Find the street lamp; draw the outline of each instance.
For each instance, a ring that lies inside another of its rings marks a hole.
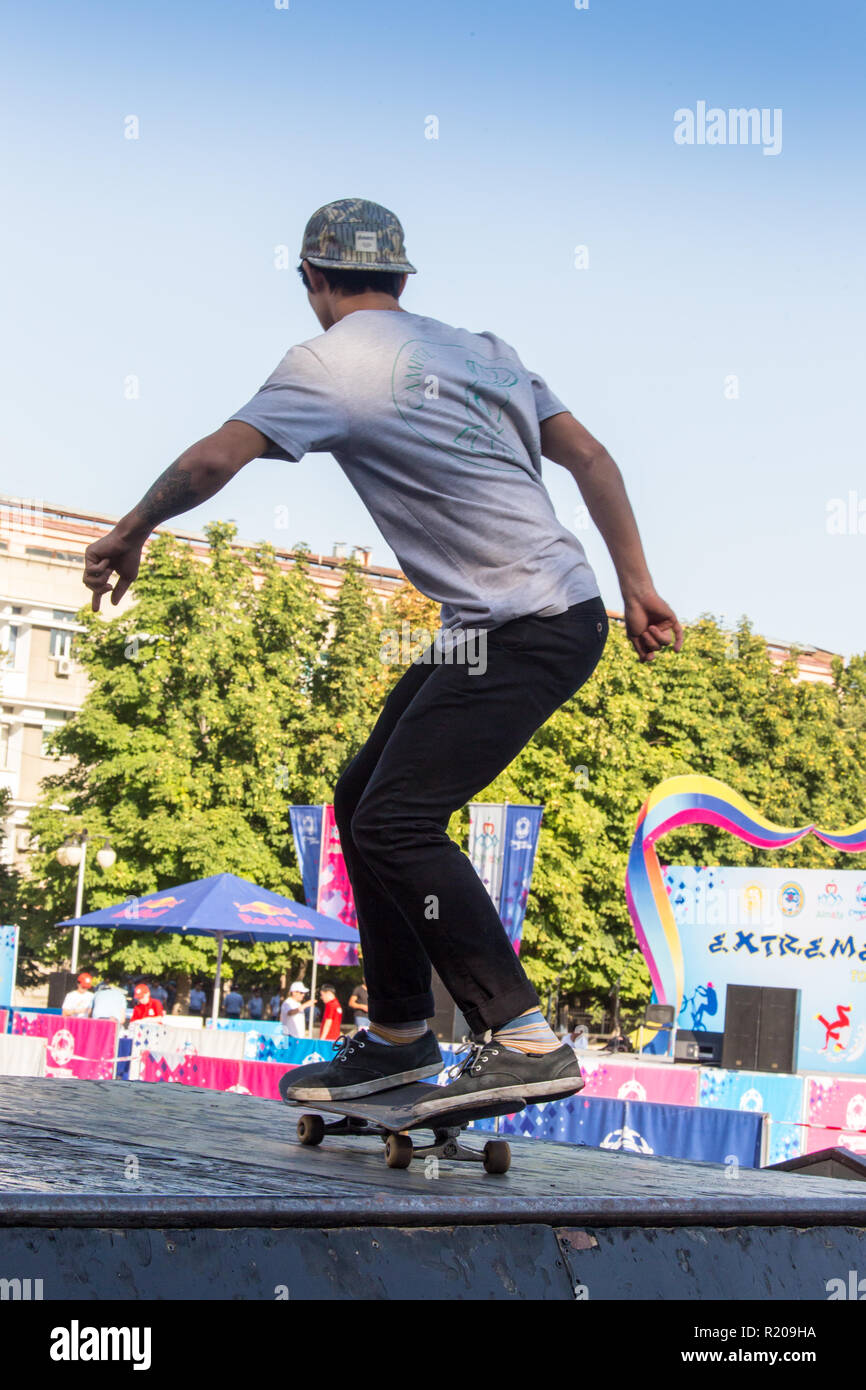
[[[87,853],[88,833],[85,828],[78,836],[68,837],[56,852],[56,860],[65,867],[78,867],[76,893],[75,918],[82,916],[85,867]],[[116,862],[116,854],[107,839],[96,853],[97,862],[103,870],[110,868]],[[78,963],[80,928],[77,922],[74,927],[71,960],[71,973],[76,973]]]

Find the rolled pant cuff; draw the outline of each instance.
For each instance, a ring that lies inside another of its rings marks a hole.
[[[379,998],[370,992],[368,1016],[371,1020],[380,1023],[384,1026],[404,1024],[432,1018],[435,1013],[435,1002],[432,990],[415,996],[403,997],[398,1000]]]
[[[526,982],[476,1007],[468,1007],[462,1010],[472,1034],[482,1034],[488,1030],[494,1030],[528,1010],[539,1006],[538,994],[530,984]]]

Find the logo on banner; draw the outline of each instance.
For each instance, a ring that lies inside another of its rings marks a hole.
[[[171,894],[146,901],[135,899],[124,905],[121,910],[110,915],[115,918],[120,918],[128,920],[149,920],[163,915],[172,908],[183,903],[185,899],[178,899]]]
[[[849,909],[849,916],[853,916],[859,920],[866,918],[866,882],[862,882],[857,884],[854,895],[856,906]]]
[[[65,1068],[74,1056],[75,1042],[73,1034],[67,1029],[59,1029],[52,1037],[48,1044],[48,1049],[57,1065]]]
[[[818,902],[820,906],[816,912],[816,917],[836,919],[841,919],[845,916],[842,908],[843,896],[838,889],[838,885],[834,882],[827,882],[824,892],[818,894]]]
[[[624,1100],[647,1101],[647,1094],[643,1085],[635,1079],[631,1079],[622,1085],[617,1092],[617,1099]]]
[[[634,1129],[625,1126],[622,1128],[611,1131],[602,1141],[600,1148],[611,1150],[622,1150],[642,1154],[653,1154],[654,1151],[645,1139]]]
[[[803,909],[805,899],[803,891],[800,885],[793,881],[788,881],[780,887],[778,895],[778,903],[783,916],[789,918],[797,916]]]
[[[524,841],[528,838],[530,831],[531,823],[528,817],[521,817],[516,821],[515,828],[515,833],[518,839]]]
[[[763,891],[759,884],[755,883],[750,883],[743,890],[743,900],[746,916],[760,915],[763,901]]]
[[[254,925],[275,925],[285,927],[295,927],[314,930],[313,924],[298,916],[287,907],[269,904],[262,901],[254,901],[244,904],[233,903],[242,921]]]
[[[761,1112],[763,1108],[763,1102],[761,1093],[756,1088],[750,1088],[744,1092],[739,1103],[739,1109],[742,1111]]]
[[[849,1101],[846,1108],[846,1128],[852,1130],[866,1130],[866,1095],[857,1093]]]

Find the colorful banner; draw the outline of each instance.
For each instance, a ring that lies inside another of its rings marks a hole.
[[[318,884],[317,910],[324,915],[341,921],[345,926],[357,929],[357,921],[351,885],[341,847],[332,805],[324,805],[322,820],[321,854]],[[359,963],[358,947],[350,943],[333,942],[318,942],[315,948],[317,963],[329,966],[353,966]]]
[[[12,1033],[45,1038],[47,1043],[45,1075],[54,1077],[93,1080],[107,1080],[113,1077],[117,1044],[118,1024],[111,1020],[95,1020],[88,1018],[59,1018],[55,1015],[16,1013],[12,1017]]]
[[[141,1020],[129,1025],[129,1034],[131,1041],[131,1061],[129,1073],[131,1079],[138,1079],[140,1074],[139,1065],[141,1057],[148,1051],[156,1055],[227,1058],[240,1060],[244,1056],[245,1034],[241,1032],[167,1026],[159,1020]]]
[[[625,1056],[621,1057],[612,1056],[597,1060],[589,1055],[582,1055],[579,1060],[586,1083],[582,1095],[606,1098],[692,1106],[698,1103],[699,1074],[696,1068],[654,1065]]]
[[[725,987],[729,982],[802,988],[799,1069],[861,1071],[866,1063],[866,972],[859,967],[866,962],[866,877],[852,871],[672,868],[663,874],[654,843],[671,829],[693,823],[717,825],[757,848],[776,849],[792,845],[811,832],[838,851],[859,852],[866,849],[866,820],[842,832],[823,831],[812,825],[796,828],[775,826],[726,784],[703,775],[670,778],[655,788],[640,812],[628,862],[626,893],[631,918],[652,979],[655,1002],[674,1004],[680,1027],[723,1032]]]
[[[866,1145],[866,1080],[830,1077],[806,1077],[805,1082],[805,1120],[812,1125],[854,1132],[861,1131]]]
[[[17,925],[2,925],[0,929],[0,1006],[11,1007],[13,1002],[13,994],[16,978],[17,958],[20,931]]]
[[[505,805],[490,803],[470,803],[469,857],[475,869],[485,886],[498,911],[500,902],[505,834]]]
[[[803,1077],[794,1075],[725,1070],[721,1068],[703,1068],[700,1073],[699,1106],[770,1114],[770,1119],[766,1164],[771,1165],[799,1156],[802,1150],[807,1128],[803,1123],[805,1081]]]
[[[9,1012],[5,1009],[0,1009],[0,1035],[5,1034],[8,1026]]]
[[[297,1038],[283,1034],[271,1036],[252,1033],[247,1035],[247,1047],[244,1054],[246,1059],[278,1062],[286,1066],[293,1066],[316,1062],[329,1061],[334,1056],[336,1044],[318,1039]]]
[[[290,809],[290,820],[296,854],[302,877],[304,900],[309,905],[317,904],[321,850],[323,810],[322,805],[292,805]]]
[[[145,1082],[165,1082],[228,1092],[254,1095],[274,1100],[281,1100],[277,1084],[288,1068],[282,1063],[247,1061],[219,1058],[195,1057],[175,1057],[144,1052],[141,1061],[141,1080]]]
[[[522,806],[509,804],[506,809],[499,907],[499,914],[515,950],[519,954],[527,901],[531,885],[543,811],[543,806]]]
[[[724,1111],[601,1098],[588,1098],[581,1094],[566,1100],[527,1106],[522,1112],[500,1118],[499,1131],[500,1136],[519,1135],[636,1154],[665,1156],[728,1165],[735,1160],[743,1167],[760,1168],[766,1122],[764,1116],[750,1112]],[[494,1119],[474,1123],[475,1129],[494,1130]]]

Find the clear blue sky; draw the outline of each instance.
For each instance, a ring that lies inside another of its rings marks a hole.
[[[439,0],[433,5],[292,0],[286,11],[265,0],[44,3],[6,10],[3,184],[7,208],[0,234],[5,287],[2,384],[5,491],[121,515],[185,446],[218,425],[251,395],[290,345],[319,331],[294,271],[274,269],[274,247],[287,243],[293,260],[308,213],[330,199],[357,194],[385,203],[400,214],[415,265],[403,306],[462,326],[499,332],[609,447],[626,475],[658,588],[687,620],[706,610],[731,620],[746,612],[765,634],[849,652],[866,648],[861,614],[866,535],[826,533],[827,502],[853,490],[866,506],[861,409],[864,348],[864,8],[853,0],[732,0],[718,7],[689,0],[594,0],[581,12],[568,0]],[[178,523],[197,530],[211,517],[235,517],[242,537],[330,550],[332,542],[372,543],[375,561],[395,562],[334,461],[312,455],[299,465],[253,462],[222,494]],[[707,105],[782,109],[782,153],[769,157],[757,146],[674,144],[674,111]],[[567,475],[545,465],[559,516],[572,525],[578,499]],[[581,532],[611,607],[620,597],[599,536]],[[123,398],[127,375],[140,378],[140,400]],[[140,139],[123,139],[126,116],[139,117]],[[574,269],[574,246],[589,247],[589,269]],[[424,139],[427,116],[439,117],[439,140]],[[725,399],[725,377],[738,377],[739,399]],[[287,505],[289,529],[274,525]]]

